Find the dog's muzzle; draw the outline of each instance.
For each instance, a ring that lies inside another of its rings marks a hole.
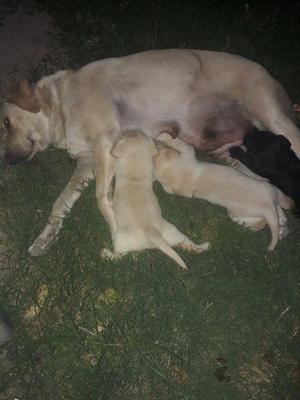
[[[6,164],[11,165],[16,164],[22,162],[24,162],[27,158],[28,157],[23,155],[17,154],[5,154],[4,159]]]

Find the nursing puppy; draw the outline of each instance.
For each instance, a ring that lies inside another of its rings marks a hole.
[[[233,147],[230,151],[230,155],[240,161],[249,169],[255,173],[266,178],[283,192],[294,200],[297,215],[300,215],[300,160],[291,148],[291,144],[288,139],[281,135],[275,135],[273,132],[254,130],[245,137],[243,144],[246,149],[246,152],[240,147]]]
[[[153,158],[154,164],[154,175],[168,193],[182,195],[188,197],[196,197],[227,208],[229,215],[233,220],[254,230],[260,229],[267,223],[270,227],[272,239],[268,249],[273,251],[279,239],[283,238],[288,233],[286,216],[281,207],[288,209],[291,202],[283,193],[268,183],[250,178],[238,171],[226,166],[197,161],[192,147],[186,144],[179,139],[172,139],[168,134],[163,134],[159,138],[162,142],[158,154]]]
[[[114,254],[105,248],[103,255],[112,258],[116,258],[127,252],[153,248],[158,248],[177,263],[181,267],[187,269],[186,264],[170,246],[178,246],[190,251],[201,253],[209,248],[208,241],[200,245],[194,243],[186,236],[178,231],[176,227],[163,219],[158,202],[152,190],[153,174],[152,158],[158,151],[152,139],[140,131],[134,130],[124,134],[111,150],[111,155],[116,158],[116,181],[113,198],[113,211],[116,223],[116,231],[112,232]]]

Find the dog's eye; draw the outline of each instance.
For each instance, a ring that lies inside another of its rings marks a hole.
[[[4,121],[4,126],[7,128],[9,128],[10,124],[10,122],[8,118],[5,118]]]

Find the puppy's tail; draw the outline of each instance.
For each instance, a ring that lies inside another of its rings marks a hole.
[[[163,237],[159,231],[155,228],[148,228],[147,231],[147,237],[150,242],[156,247],[169,257],[173,259],[181,268],[186,269],[187,269],[187,265],[186,264],[181,257],[177,254]]]
[[[294,200],[293,200],[289,197],[284,194],[281,190],[277,189],[279,202],[280,207],[281,207],[286,210],[292,210],[295,206]]]
[[[279,239],[279,216],[276,207],[273,207],[266,210],[265,217],[270,229],[271,233],[271,242],[269,246],[268,245],[268,250],[270,251],[274,250],[275,247]]]

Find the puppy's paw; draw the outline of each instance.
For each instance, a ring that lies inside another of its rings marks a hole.
[[[231,168],[238,169],[241,167],[241,163],[236,159],[231,159],[229,163],[229,165]]]
[[[237,159],[230,156],[226,158],[226,164],[232,168],[238,169],[240,167],[241,163]]]
[[[209,242],[204,242],[204,243],[197,245],[196,249],[195,247],[195,251],[197,254],[201,254],[201,253],[206,251],[210,249],[211,247],[211,243]]]
[[[280,240],[285,238],[289,233],[289,229],[288,229],[287,225],[280,225],[279,230],[279,238]]]
[[[103,248],[101,252],[101,256],[103,259],[110,260],[114,260],[118,258],[120,258],[116,255],[110,250],[106,248],[104,248],[104,250]]]

